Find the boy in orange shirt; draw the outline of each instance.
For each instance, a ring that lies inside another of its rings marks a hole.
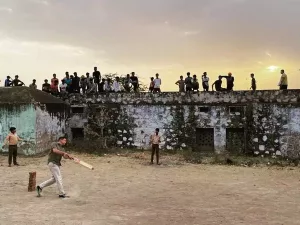
[[[11,127],[10,130],[10,134],[6,137],[4,145],[10,144],[9,145],[9,157],[8,159],[9,167],[11,167],[12,160],[13,158],[13,163],[15,166],[19,166],[19,164],[17,162],[17,146],[18,142],[22,140],[22,139],[19,138],[16,133],[16,129],[15,127]]]

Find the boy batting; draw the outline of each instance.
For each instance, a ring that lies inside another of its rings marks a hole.
[[[66,143],[67,141],[66,137],[60,137],[58,141],[51,144],[51,147],[48,158],[48,166],[53,177],[37,186],[37,190],[38,196],[39,198],[43,189],[44,188],[53,184],[56,183],[58,188],[59,194],[59,198],[64,198],[68,197],[65,193],[63,186],[61,173],[60,171],[61,161],[62,157],[73,160],[74,158],[65,152],[64,151],[63,147]]]

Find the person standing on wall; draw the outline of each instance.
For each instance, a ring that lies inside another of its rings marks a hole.
[[[178,85],[179,89],[179,92],[185,92],[185,81],[183,80],[183,76],[180,76],[180,79],[174,84]]]
[[[139,85],[139,81],[137,75],[136,77],[135,72],[132,72],[131,74],[130,81],[131,79],[131,83],[133,87],[134,92],[138,92]]]
[[[256,79],[254,78],[254,74],[253,73],[249,76],[251,76],[251,88],[249,89],[253,89],[251,90],[256,91],[257,86],[256,85]]]
[[[207,72],[204,72],[202,76],[202,82],[203,90],[205,91],[209,91],[209,77],[207,77]]]
[[[94,67],[93,77],[94,81],[94,82],[97,86],[98,89],[100,82],[101,78],[101,74],[100,71],[97,70],[97,67]]]
[[[22,139],[20,139],[16,133],[16,129],[15,127],[11,127],[10,130],[10,132],[6,138],[5,141],[4,145],[9,145],[9,151],[8,166],[11,167],[12,161],[15,166],[19,166],[19,164],[17,162],[17,152],[18,148],[17,145],[19,141],[22,141]]]
[[[161,91],[161,87],[160,89],[161,85],[161,78],[160,80],[159,75],[157,72],[156,77],[153,82],[154,82],[153,94],[154,93],[160,93]]]
[[[187,75],[186,79],[185,77],[186,92],[191,92],[192,90],[192,78],[190,76],[190,72],[188,72]]]
[[[227,76],[222,76],[222,78],[226,78],[227,82],[227,91],[233,91],[234,83],[234,77],[233,77],[231,72],[229,72]]]
[[[286,75],[284,70],[282,68],[281,73],[281,77],[278,85],[280,88],[280,90],[287,90],[288,86],[288,80],[287,75]]]
[[[159,130],[157,127],[155,130],[155,133],[150,136],[150,143],[152,146],[151,163],[152,165],[153,163],[154,157],[154,153],[156,156],[156,161],[158,166],[159,164],[159,145],[161,141],[161,138],[159,134]]]

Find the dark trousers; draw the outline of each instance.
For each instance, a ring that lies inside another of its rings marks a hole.
[[[158,165],[159,161],[159,145],[157,144],[152,144],[152,150],[151,159],[151,163],[153,163],[154,158],[154,154],[156,154],[156,161]]]
[[[13,164],[16,165],[17,163],[17,145],[9,145],[9,155],[8,162],[10,166],[12,162],[13,159]]]
[[[280,88],[280,90],[287,90],[287,87],[289,86],[285,85],[281,85]]]

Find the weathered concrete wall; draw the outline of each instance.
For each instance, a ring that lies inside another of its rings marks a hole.
[[[17,127],[17,134],[23,139],[27,142],[20,142],[18,150],[20,154],[25,154],[27,155],[34,154],[36,150],[35,141],[36,143],[35,128],[35,122],[36,116],[34,106],[31,104],[14,105],[4,104],[0,104],[0,138],[1,146],[3,145],[5,137],[9,134],[9,127]],[[8,148],[6,147],[2,149],[3,152],[7,152]]]
[[[65,122],[67,118],[67,110],[66,106],[59,104],[38,104],[35,106],[36,114],[36,131],[35,129],[36,135],[36,154],[43,152],[48,149],[51,143],[55,141],[61,136],[65,135],[66,131]]]
[[[84,108],[83,112],[72,114],[68,124],[68,129],[71,134],[71,127],[83,128],[85,140],[91,139],[95,140],[104,138],[110,140],[108,147],[118,146],[125,147],[147,148],[150,136],[155,128],[160,128],[163,139],[161,147],[171,150],[191,148],[196,151],[212,151],[220,152],[227,150],[236,153],[249,153],[259,155],[277,155],[294,156],[299,154],[300,114],[300,107],[299,90],[291,90],[287,91],[276,91],[238,92],[222,93],[212,92],[196,94],[176,93],[163,93],[159,94],[143,93],[115,94],[89,96],[85,98],[77,95],[70,98],[69,102],[73,105]]]

